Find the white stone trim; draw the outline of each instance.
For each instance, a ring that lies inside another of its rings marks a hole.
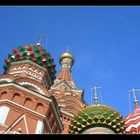
[[[4,105],[5,106],[1,106],[0,109],[0,122],[1,124],[5,124],[5,122],[7,118],[10,108]]]
[[[47,73],[47,75],[49,78],[50,85],[52,85],[52,82],[49,75],[47,68],[45,68],[29,60],[21,60],[23,61],[12,62],[11,65],[13,64],[14,66],[16,64],[29,63],[43,70]],[[8,71],[7,70],[7,72],[8,72]]]
[[[6,130],[4,134],[6,134],[19,122],[23,119],[24,119],[26,131],[28,135],[29,133],[29,132],[26,119],[25,115],[23,115],[15,121],[12,125],[13,126],[9,126],[11,127],[7,129],[9,130]]]
[[[0,87],[12,86],[11,85],[27,92],[28,92],[33,95],[46,100],[50,102],[52,101],[50,98],[41,94],[38,94],[35,92],[22,86],[18,85],[14,83],[3,83],[5,84],[0,84]]]
[[[11,82],[14,81],[9,78],[1,78],[0,81],[4,81]]]
[[[21,82],[17,84],[24,85],[28,85],[32,86],[38,90],[38,92],[44,95],[45,95],[45,94],[42,89],[38,86],[30,82]]]
[[[17,106],[19,106],[19,107],[29,111],[36,114],[37,115],[38,115],[45,118],[46,116],[41,114],[37,112],[27,108],[18,104],[7,99],[3,99],[5,100],[0,100],[0,102],[9,102]]]
[[[44,118],[45,118],[46,121],[48,125],[50,131],[52,132],[52,130],[49,124],[47,118],[46,120],[46,116],[41,114],[37,112],[27,108],[16,103],[6,99],[7,100],[0,100],[0,102],[9,102],[22,108],[36,114]]]
[[[67,92],[63,95],[72,95],[72,93],[69,93]]]
[[[60,119],[57,114],[58,114],[56,111],[54,104],[55,103],[51,101],[53,100],[48,97],[41,94],[38,94],[26,88],[16,84],[12,83],[7,83],[5,84],[0,84],[0,87],[3,87],[12,85],[18,88],[28,92],[38,97],[46,100],[50,102],[52,102],[52,104],[53,110],[55,114],[59,124],[61,128],[62,130],[63,128],[63,127]],[[31,110],[24,107],[9,100],[0,100],[0,102],[3,101],[8,101],[17,105],[17,106],[21,106],[20,107],[31,111],[37,114],[39,114],[44,117],[45,116],[41,114]]]
[[[43,122],[39,120],[38,119],[36,127],[35,134],[43,134],[44,126]]]
[[[25,70],[17,70],[19,71],[13,71],[8,73],[10,74],[14,74],[21,73],[25,73],[29,74],[29,75],[41,80],[42,79],[41,76],[38,75],[29,71]]]

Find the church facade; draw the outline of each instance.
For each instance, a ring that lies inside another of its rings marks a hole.
[[[95,104],[89,107],[83,100],[84,92],[82,89],[77,88],[71,73],[71,70],[75,60],[73,55],[68,51],[65,52],[60,56],[59,61],[61,66],[60,71],[57,77],[55,68],[54,60],[48,52],[44,49],[42,47],[40,43],[35,44],[37,45],[25,45],[14,49],[8,56],[5,60],[4,69],[4,73],[0,75],[0,130],[1,134],[122,134],[127,133],[131,134],[135,133],[139,133],[140,127],[140,111],[138,104],[138,102],[135,98],[135,109],[133,113],[129,114],[124,118],[120,113],[108,106],[98,103],[98,98],[96,97],[94,98]]]

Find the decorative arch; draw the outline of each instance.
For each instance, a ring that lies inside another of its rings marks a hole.
[[[3,91],[2,93],[1,91],[1,99],[6,99],[7,97],[7,91]]]
[[[21,102],[21,95],[18,93],[14,93],[13,98],[12,96],[12,101],[17,103],[20,104]]]
[[[26,98],[24,104],[24,106],[31,109],[32,105],[32,101],[33,102],[31,98]]]
[[[28,78],[20,78],[15,81],[15,82],[20,85],[26,88],[34,91],[44,95],[49,96],[49,94],[45,87],[38,82]]]
[[[0,83],[4,83],[11,82],[14,80],[14,76],[9,74],[2,74],[4,75],[0,75]]]
[[[40,103],[37,103],[35,111],[40,113],[43,114],[44,112],[44,105],[43,104],[39,102]]]
[[[9,78],[0,78],[0,83],[11,82],[13,81]]]

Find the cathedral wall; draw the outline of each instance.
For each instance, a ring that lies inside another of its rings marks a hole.
[[[15,130],[17,133],[18,129],[22,128],[22,133],[27,133],[27,127],[28,125],[28,129],[29,133],[43,133],[43,131],[46,133],[50,133],[50,131],[47,125],[49,125],[52,132],[53,133],[60,133],[61,131],[60,127],[57,121],[56,116],[53,111],[54,111],[49,102],[43,99],[37,98],[36,97],[31,95],[31,94],[16,88],[16,87],[11,86],[8,86],[4,87],[0,87],[0,107],[5,106],[9,107],[10,109],[7,115],[8,117],[7,116],[5,123],[2,125],[9,127],[21,117],[23,117],[17,126],[13,127],[12,129],[13,133]],[[50,113],[50,115],[48,119],[48,124],[46,122],[45,117],[47,114],[49,109]],[[3,131],[7,128],[3,128],[1,124],[0,125],[2,127],[0,127]],[[44,116],[42,116],[38,115],[40,114]],[[27,126],[25,127],[25,122]],[[26,118],[26,122],[25,120]],[[39,124],[38,122],[39,120]]]

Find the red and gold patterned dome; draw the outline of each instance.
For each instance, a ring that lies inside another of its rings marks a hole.
[[[56,65],[54,64],[54,60],[48,52],[39,45],[41,44],[36,44],[38,45],[27,45],[21,46],[13,50],[12,53],[9,54],[7,59],[5,60],[4,69],[7,70],[12,62],[22,61],[25,60],[29,60],[47,69],[50,76],[52,80],[56,78],[55,75],[56,72],[55,67]]]
[[[135,106],[135,108],[134,112],[130,114],[127,116],[126,115],[125,122],[125,128],[126,126],[125,132],[129,134],[138,133],[140,132],[140,108],[137,104],[137,106]]]

